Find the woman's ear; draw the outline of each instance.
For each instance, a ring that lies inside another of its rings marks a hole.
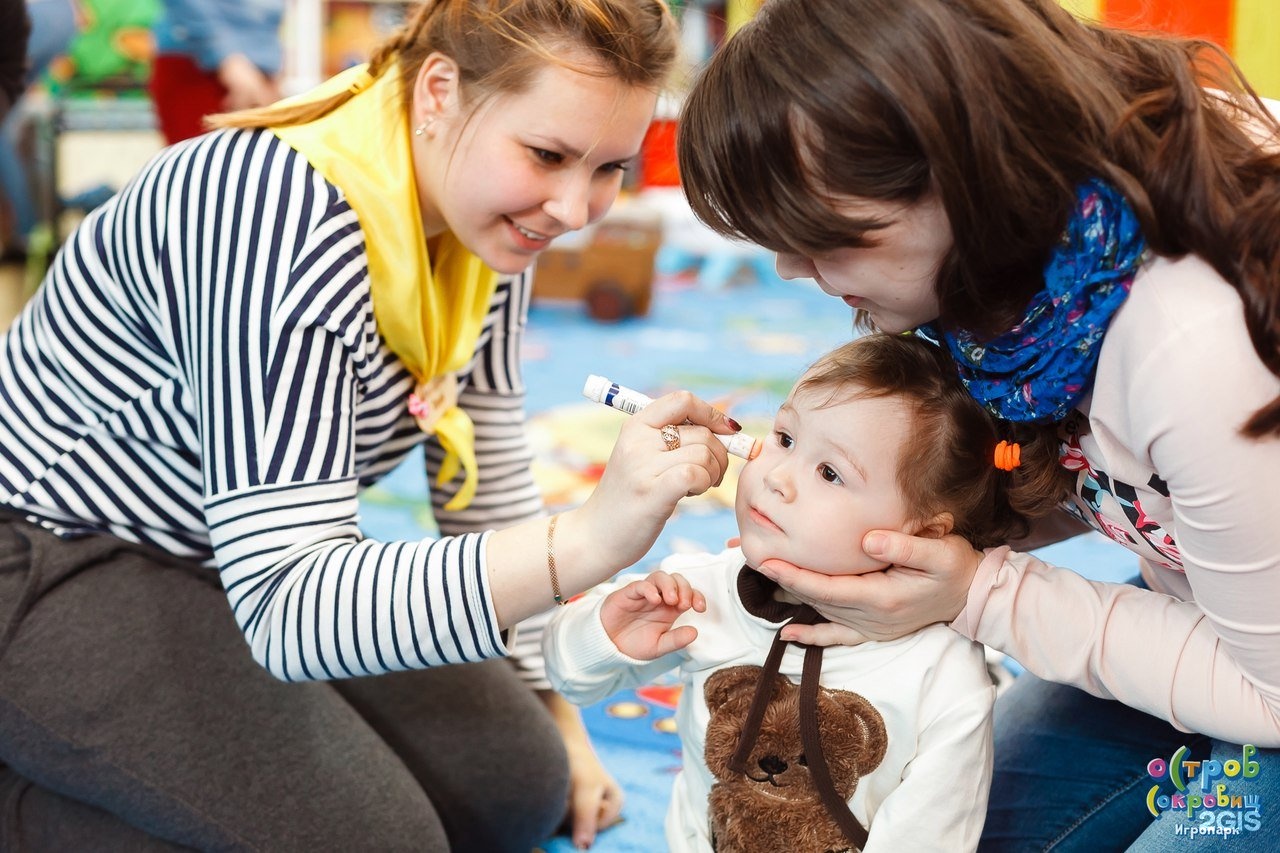
[[[412,127],[424,126],[428,135],[434,135],[434,127],[440,119],[455,115],[459,109],[459,70],[455,60],[441,53],[436,52],[429,55],[419,68],[414,84],[412,104]]]
[[[954,528],[954,516],[948,512],[940,512],[925,522],[914,532],[914,536],[933,539],[939,539],[950,533]]]

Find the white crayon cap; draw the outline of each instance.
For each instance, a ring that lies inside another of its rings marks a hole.
[[[584,397],[594,402],[604,402],[608,391],[613,384],[610,380],[602,376],[596,375],[588,375],[582,391]]]

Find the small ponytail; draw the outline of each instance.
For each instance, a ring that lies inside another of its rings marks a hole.
[[[1056,425],[1014,424],[1000,421],[996,428],[998,434],[1008,436],[1019,444],[1021,449],[1019,466],[999,479],[1000,502],[1006,503],[1012,512],[1024,520],[1020,535],[1006,538],[1022,538],[1028,531],[1026,522],[1048,515],[1069,495],[1073,479],[1073,474],[1061,465],[1061,439]]]

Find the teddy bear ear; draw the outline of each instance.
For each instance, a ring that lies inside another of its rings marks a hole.
[[[761,667],[750,665],[740,665],[716,671],[705,683],[704,694],[708,707],[713,710],[719,708],[735,695],[739,695],[745,688],[753,689],[759,678],[762,671]]]
[[[836,690],[828,694],[857,722],[857,729],[861,734],[863,753],[859,766],[859,775],[865,775],[880,764],[887,749],[887,733],[882,716],[870,702],[859,694]]]

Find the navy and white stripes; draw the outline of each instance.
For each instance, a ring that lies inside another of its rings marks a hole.
[[[0,501],[63,534],[102,531],[217,566],[233,611],[258,661],[281,679],[332,678],[483,659],[504,653],[490,602],[482,532],[540,515],[542,504],[530,474],[518,356],[529,296],[527,275],[500,284],[472,364],[460,373],[460,402],[476,423],[480,484],[473,506],[458,514],[440,511],[461,480],[432,491],[444,538],[436,541],[381,543],[364,540],[357,527],[357,492],[393,468],[423,438],[406,409],[412,378],[378,336],[371,306],[361,227],[339,190],[322,179],[301,156],[267,132],[223,131],[163,151],[126,189],[91,215],[59,254],[42,288],[0,343]],[[426,447],[432,483],[443,455],[434,439]]]

